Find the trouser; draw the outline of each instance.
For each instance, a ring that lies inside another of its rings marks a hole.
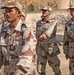
[[[9,61],[9,64],[8,65],[5,65],[4,73],[5,73],[5,75],[13,75],[14,74],[15,75],[19,74],[19,75],[38,75],[36,74],[36,64],[32,62],[30,62],[31,60],[27,61],[28,58],[31,57],[31,56],[28,57],[26,56],[26,58],[24,58],[23,62],[21,62],[20,64],[23,64],[23,65],[26,64],[26,65],[25,65],[26,67],[22,67],[21,65],[19,67],[17,66],[18,59],[13,59]],[[24,60],[26,60],[25,62]],[[29,62],[30,62],[30,63]],[[31,63],[31,64],[30,63]]]
[[[13,59],[8,62],[10,63],[6,65],[5,63],[4,70],[5,75],[13,75],[11,74],[17,70],[16,64],[18,60],[17,58],[15,59]]]
[[[70,59],[69,61],[69,65],[70,75],[74,75],[74,59]]]
[[[47,60],[50,67],[51,66],[54,73],[54,75],[61,75],[61,72],[59,66],[60,68],[60,61],[57,56],[44,56],[38,55],[38,60],[40,63],[41,69],[40,67],[41,73],[39,74],[44,75],[46,75],[46,70],[45,72],[46,66]]]

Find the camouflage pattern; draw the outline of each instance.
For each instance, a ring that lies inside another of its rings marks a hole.
[[[70,59],[69,64],[70,75],[74,75],[74,59]]]
[[[10,23],[6,20],[4,20],[2,24],[2,28],[3,28],[9,25]]]
[[[74,23],[71,18],[66,24],[65,27],[64,36],[64,40],[63,47],[64,53],[67,59],[70,58],[70,65],[69,63],[70,69],[70,75],[74,75],[74,69],[73,71],[74,67],[73,69],[74,64],[73,66],[74,62],[73,63],[74,59]]]
[[[64,54],[69,56],[70,58],[74,57],[74,50],[73,52],[74,44],[74,22],[71,20],[67,22],[65,26],[64,37],[64,42],[63,46],[64,50]]]
[[[0,32],[2,32],[6,26],[7,27],[10,23],[6,20],[5,19],[2,23],[1,30]]]
[[[2,60],[3,57],[2,52],[2,48],[0,44],[0,69],[2,68],[3,62],[3,58]],[[9,25],[8,21],[6,20],[4,20],[1,26],[1,27],[0,34],[6,26]],[[0,38],[0,40],[1,40],[1,39]],[[0,70],[0,72],[1,72],[1,71]]]
[[[2,51],[4,59],[5,64],[4,62],[5,68],[5,75],[10,75],[14,72],[16,71],[17,72],[22,74],[23,75],[28,75],[34,73],[35,73],[36,67],[36,50],[35,52],[36,39],[34,34],[31,28],[25,28],[24,23],[22,26],[22,21],[20,20],[17,25],[15,29],[10,27],[10,25],[5,27],[1,34],[0,33],[1,40],[0,44],[2,47]]]
[[[41,20],[40,19],[37,23],[36,29],[36,33],[37,43],[36,50],[38,57],[38,61],[37,61],[39,65],[40,62],[41,68],[41,75],[46,75],[45,69],[46,67],[47,59],[50,66],[51,66],[54,72],[54,75],[61,75],[60,68],[59,70],[60,65],[60,61],[57,56],[59,53],[60,55],[60,51],[57,44],[56,34],[57,26],[57,21],[52,20],[45,22],[44,22]],[[44,34],[48,37],[46,38],[48,39],[44,40],[39,39],[39,36],[42,34]],[[57,71],[56,69],[57,67]]]

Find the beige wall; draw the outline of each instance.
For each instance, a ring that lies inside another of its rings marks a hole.
[[[58,9],[68,9],[69,7],[70,0],[60,0],[58,4]]]

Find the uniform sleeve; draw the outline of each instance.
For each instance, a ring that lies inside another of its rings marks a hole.
[[[24,43],[21,51],[21,55],[19,57],[19,63],[18,61],[17,66],[21,66],[27,73],[28,74],[29,72],[29,74],[33,73],[34,70],[35,72],[36,64],[36,49],[35,51],[36,43],[36,39],[34,34],[32,30],[33,29],[27,28],[26,28],[23,34],[23,39]]]
[[[50,26],[49,27],[45,32],[44,34],[46,34],[46,36],[50,38],[50,37],[53,32],[56,25],[56,22]]]
[[[36,43],[36,39],[34,34],[32,30],[33,29],[28,28],[30,29],[26,28],[23,34],[23,38],[24,42],[21,52],[21,55],[19,57],[19,63],[18,61],[17,66],[21,65],[26,71],[28,67],[29,70],[35,70],[36,65],[35,67],[36,61],[36,49],[35,51]]]
[[[63,42],[63,46],[64,54],[66,54],[67,56],[69,49],[69,38],[66,26],[65,25],[64,35]]]
[[[31,28],[27,28],[24,32],[23,36],[24,44],[22,48],[22,54],[28,54],[26,55],[32,54],[30,55],[35,54],[35,48],[37,41],[33,31]]]

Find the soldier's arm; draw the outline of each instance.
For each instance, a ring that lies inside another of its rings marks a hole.
[[[50,26],[49,27],[45,32],[44,34],[48,37],[50,38],[50,37],[53,32],[55,28],[57,23],[56,22]]]
[[[22,51],[22,55],[28,55],[28,56],[36,54],[34,53],[35,51],[34,52],[37,41],[35,37],[34,33],[32,29],[29,29],[27,28],[24,33],[23,36],[24,43],[22,49],[21,53]]]
[[[64,54],[67,55],[68,55],[69,47],[69,38],[66,26],[65,25],[64,35],[63,42],[63,46]]]
[[[35,51],[35,46],[36,46],[36,39],[34,34],[33,31],[27,28],[27,29],[25,29],[24,33],[23,33],[23,41],[24,41],[23,47],[22,46],[21,55],[19,56],[20,57],[19,62],[17,63],[18,66],[20,65],[22,67],[24,68],[25,67],[25,68],[32,68],[30,67],[31,65],[30,64],[32,64],[32,63],[35,64],[36,61],[36,51]],[[26,62],[25,62],[26,61]],[[29,63],[29,64],[28,64]],[[28,65],[27,65],[28,64]]]

